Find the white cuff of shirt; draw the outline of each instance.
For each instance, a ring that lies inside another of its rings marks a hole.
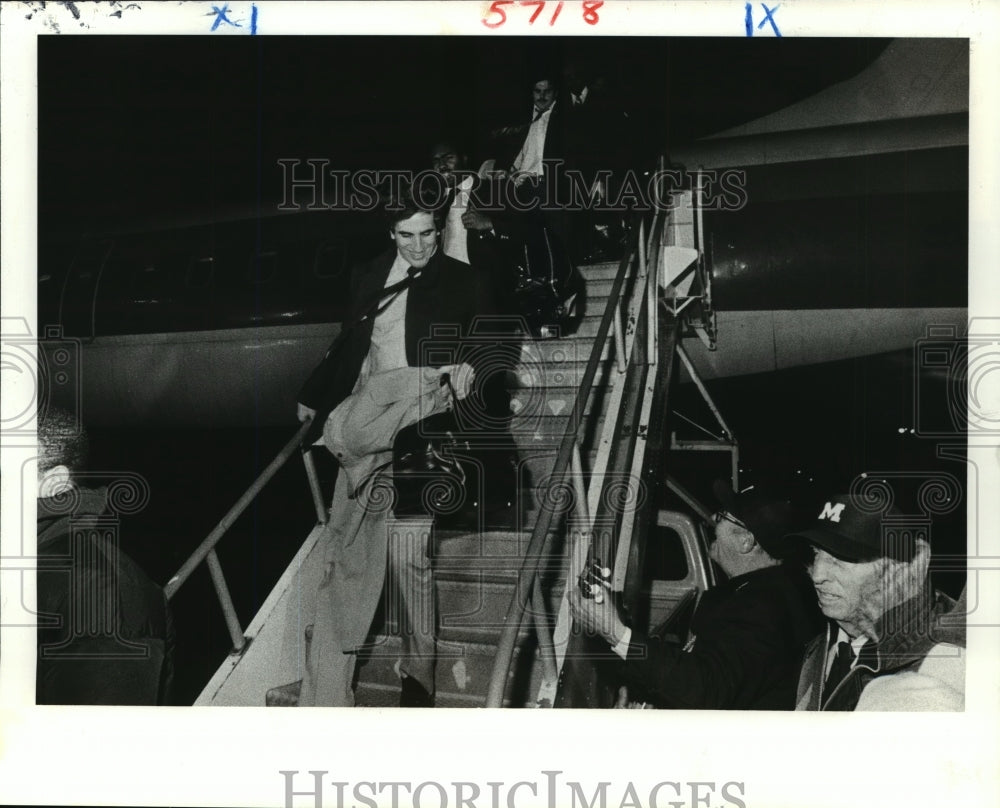
[[[612,647],[613,652],[624,660],[628,657],[627,656],[631,638],[631,628],[626,627],[622,639],[617,644]]]

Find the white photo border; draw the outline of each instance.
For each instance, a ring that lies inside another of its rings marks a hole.
[[[681,783],[683,794],[661,789],[658,805],[693,804],[689,783],[715,783],[710,806],[743,804],[750,808],[876,804],[918,806],[998,804],[1000,709],[1000,586],[995,568],[1000,549],[995,492],[1000,491],[997,442],[970,440],[970,483],[978,495],[969,497],[970,568],[979,563],[976,609],[992,627],[969,631],[967,705],[964,714],[851,715],[680,713],[649,711],[539,711],[271,710],[263,709],[34,707],[33,632],[0,628],[0,803],[58,804],[285,805],[285,771],[297,771],[296,790],[309,788],[312,770],[326,771],[324,805],[337,805],[333,781],[473,782],[483,787],[478,805],[491,805],[489,782],[505,782],[501,796],[522,780],[514,805],[564,805],[570,791],[550,803],[544,786],[554,770],[560,782],[578,781],[588,799],[603,780],[613,782],[607,804],[621,806],[629,782],[645,807],[652,787],[665,781]],[[37,42],[39,36],[210,34],[214,3],[34,3],[3,4],[0,43],[2,63],[2,316],[24,319],[35,334],[37,112]],[[780,2],[782,35],[963,37],[971,40],[969,315],[1000,324],[1000,168],[996,76],[1000,75],[1000,15],[997,4],[974,2]],[[256,5],[258,36],[299,33],[446,35],[549,35],[558,29],[533,30],[512,21],[501,31],[486,29],[481,21],[489,3],[282,3],[230,1],[231,18],[248,25]],[[560,35],[743,36],[743,2],[610,2],[605,3],[599,28],[565,13]],[[3,446],[2,557],[19,555],[22,509],[30,517],[34,506],[16,486],[21,477],[19,448]],[[6,599],[12,570],[0,585],[4,615],[20,607]],[[720,796],[723,783],[743,783],[731,801]],[[4,397],[18,395],[17,382],[5,377]],[[437,791],[426,791],[424,805],[439,805]],[[24,589],[30,607],[34,594],[28,575]],[[218,35],[248,35],[235,28]],[[300,796],[295,805],[314,804]]]

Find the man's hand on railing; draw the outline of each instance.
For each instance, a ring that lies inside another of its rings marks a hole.
[[[297,403],[297,417],[299,421],[304,423],[307,420],[315,416],[316,410],[300,403]]]

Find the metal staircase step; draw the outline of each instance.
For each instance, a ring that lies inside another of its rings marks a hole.
[[[533,341],[522,349],[522,362],[533,363],[548,370],[563,367],[579,362],[586,364],[589,360],[594,341],[583,338],[578,339],[572,338]],[[603,360],[613,355],[613,340],[608,340],[602,347],[599,357]],[[530,351],[526,357],[524,351]]]
[[[435,700],[437,707],[480,707],[484,705],[497,649],[491,644],[469,642],[455,643],[438,641],[436,681],[437,689]],[[397,666],[402,641],[396,636],[382,635],[375,639],[377,643],[370,651],[365,651],[360,658],[356,702],[357,706],[397,706],[399,696],[399,677]],[[536,691],[541,675],[533,640],[526,638],[518,644],[508,675],[509,681],[505,706],[523,706]],[[531,659],[531,665],[519,664]]]
[[[493,537],[508,535],[497,532],[489,533],[473,533],[436,531],[431,561],[435,571],[436,580],[470,583],[474,588],[480,584],[493,586],[498,585],[512,586],[516,579],[529,545],[531,534],[530,529],[516,532],[516,540],[497,540]],[[545,570],[554,569],[562,563],[562,537],[553,532],[548,538],[544,553],[555,553],[544,565]],[[457,608],[456,614],[468,613],[471,607],[464,605]],[[529,525],[534,525],[534,514]]]
[[[592,305],[597,301],[603,301],[605,304],[610,294],[614,281],[613,277],[609,279],[597,279],[587,280],[587,292],[588,314],[594,314],[603,312],[604,305],[596,306]]]
[[[619,261],[615,260],[591,264],[585,264],[578,267],[580,272],[589,283],[596,280],[614,279],[617,274],[619,267]]]
[[[497,641],[513,596],[517,570],[515,568],[509,581],[498,583],[469,580],[457,580],[441,575],[436,578],[438,613],[438,642],[491,644]],[[562,592],[561,582],[557,581],[545,587],[545,604],[536,617],[552,632]],[[386,616],[381,633],[386,636],[397,636],[400,632],[398,613]],[[533,633],[536,618],[529,598],[528,607],[519,633],[525,637]],[[543,579],[551,582],[555,573],[546,573]]]
[[[542,487],[551,475],[559,447],[555,445],[550,445],[543,448],[527,446],[519,447],[519,459],[521,474],[521,479],[529,489]],[[585,472],[592,469],[597,453],[595,448],[581,453],[581,460]]]
[[[531,390],[542,393],[554,388],[569,387],[575,391],[582,381],[589,358],[589,354],[574,360],[562,360],[558,362],[540,362],[538,356],[532,356],[526,360],[522,353],[522,363],[517,372],[508,379],[508,389],[512,395]],[[598,364],[593,381],[594,386],[602,386],[612,373],[617,373],[617,367],[611,358],[606,358]]]
[[[546,420],[567,420],[576,406],[578,387],[566,386],[553,386],[543,391],[537,390],[520,390],[513,392],[511,409],[515,412],[511,420],[511,432],[519,431],[529,437]],[[595,410],[602,418],[606,410],[609,396],[603,394],[603,388],[594,386],[584,402],[583,417],[588,418]]]

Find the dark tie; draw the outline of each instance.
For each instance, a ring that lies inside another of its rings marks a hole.
[[[854,652],[850,643],[846,641],[842,641],[837,644],[837,652],[829,673],[827,677],[824,689],[824,696],[827,697],[840,683],[849,674],[854,658]]]
[[[532,123],[537,122],[543,114],[544,114],[545,110],[538,110],[536,107],[535,114],[533,118]]]
[[[368,311],[362,319],[366,318],[373,313],[376,318],[391,305],[401,292],[413,284],[413,282],[421,276],[422,270],[409,266],[406,271],[407,277],[383,289],[379,297],[376,302],[376,306]]]

